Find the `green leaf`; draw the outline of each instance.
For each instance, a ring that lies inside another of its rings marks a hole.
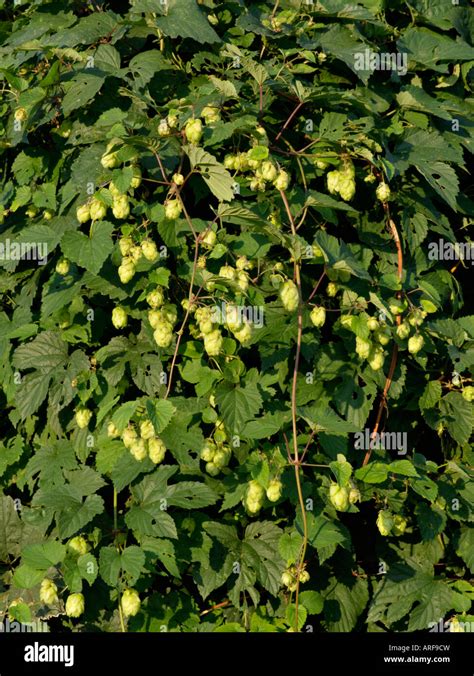
[[[46,570],[52,566],[56,565],[62,561],[66,554],[66,547],[62,544],[56,541],[52,541],[42,544],[35,544],[25,547],[22,554],[22,562],[32,568]]]
[[[68,352],[67,345],[62,339],[59,333],[51,331],[44,331],[37,336],[31,341],[19,346],[16,350],[13,356],[13,365],[20,369],[34,368],[40,370],[45,374],[51,373],[55,371],[66,363]]]
[[[104,82],[104,76],[96,73],[79,73],[71,82],[62,101],[62,107],[64,115],[67,116],[74,110],[83,106],[94,98],[101,88]]]
[[[471,403],[465,400],[461,393],[457,392],[450,392],[440,400],[440,412],[444,417],[448,431],[453,438],[460,444],[464,444],[468,443],[473,431],[474,422],[473,407]]]
[[[466,564],[471,572],[472,574],[474,571],[474,532],[472,528],[466,527],[461,527],[461,533],[456,550],[456,552]]]
[[[420,409],[425,410],[433,407],[437,404],[440,399],[442,395],[442,388],[441,383],[437,380],[433,381],[430,381],[426,386],[419,400]]]
[[[383,483],[387,478],[389,471],[389,466],[379,462],[372,462],[363,467],[360,468],[355,471],[355,478],[366,483]]]
[[[157,18],[156,25],[168,36],[174,38],[190,38],[199,43],[214,43],[221,42],[220,38],[210,25],[207,19],[197,4],[195,0],[168,0],[166,7],[166,16]]]
[[[146,405],[147,413],[149,418],[153,424],[156,434],[160,434],[168,425],[176,412],[176,409],[170,401],[164,400],[147,400]]]
[[[316,615],[322,612],[324,604],[323,596],[319,592],[313,591],[300,591],[299,597],[300,601],[306,609],[310,615]]]
[[[215,395],[219,408],[220,414],[226,426],[232,434],[239,434],[243,429],[245,423],[255,417],[262,405],[262,399],[257,386],[253,383],[243,386],[234,386],[228,383],[222,383],[216,389]]]
[[[422,502],[417,505],[415,511],[423,541],[431,540],[444,530],[446,523],[446,514],[440,509]]]
[[[402,460],[398,460],[393,462],[388,465],[389,471],[403,476],[414,477],[418,476],[417,471],[410,460],[404,459]]]
[[[145,553],[138,547],[134,545],[127,547],[122,551],[121,558],[121,568],[127,575],[129,577],[130,585],[134,585],[137,581],[143,569],[145,562]]]
[[[352,467],[348,461],[344,460],[339,460],[337,461],[332,461],[329,465],[335,477],[337,482],[340,486],[344,486],[348,483],[352,473]]]
[[[215,197],[220,201],[230,201],[234,199],[234,194],[233,189],[234,181],[232,177],[222,164],[217,161],[215,157],[208,153],[198,146],[191,145],[182,147],[188,156],[192,169],[198,172],[202,177]]]
[[[331,578],[329,582],[328,592],[323,592],[324,602],[324,623],[328,630],[332,632],[349,632],[353,630],[359,617],[365,608],[369,599],[367,581],[360,578],[354,579],[349,582],[344,583],[336,578]]]
[[[102,498],[97,495],[91,495],[86,498],[79,508],[73,507],[61,512],[57,518],[58,525],[60,536],[64,538],[70,537],[79,531],[95,517],[103,512],[104,508],[104,503]]]
[[[296,628],[296,607],[295,603],[289,603],[286,609],[286,618],[288,623],[292,628]],[[307,618],[307,610],[304,604],[298,608],[298,630],[301,630],[305,623]]]
[[[13,586],[22,589],[30,589],[40,583],[44,577],[44,570],[37,570],[25,564],[20,564],[16,569],[12,579]]]
[[[107,258],[112,252],[114,245],[113,241],[111,237],[114,227],[112,224],[105,221],[100,221],[92,224],[89,237],[78,231],[69,231],[65,233],[61,241],[61,247],[65,256],[90,272],[94,274],[98,274]]]
[[[92,554],[88,553],[81,556],[77,559],[77,565],[82,578],[85,579],[91,586],[95,581],[98,574],[98,564],[96,558]]]
[[[0,561],[4,562],[7,561],[9,555],[17,556],[19,552],[19,546],[21,535],[22,525],[13,500],[10,496],[0,495]]]

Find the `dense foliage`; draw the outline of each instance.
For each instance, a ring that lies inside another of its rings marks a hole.
[[[467,627],[473,593],[472,466],[474,327],[469,243],[473,212],[467,167],[472,149],[473,14],[467,3],[438,0],[285,1],[143,0],[97,2],[0,1],[1,156],[0,323],[2,438],[0,449],[0,620],[49,622],[51,629],[115,631],[411,631],[449,620],[451,629]]]

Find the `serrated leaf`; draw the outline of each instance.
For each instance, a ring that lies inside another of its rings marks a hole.
[[[221,42],[220,38],[210,25],[204,14],[201,11],[195,0],[168,0],[166,7],[166,16],[156,18],[156,24],[164,33],[164,34],[173,38],[190,38],[200,43],[214,43]]]
[[[172,419],[176,411],[176,409],[170,401],[164,400],[158,400],[147,400],[146,405],[147,413],[149,418],[153,424],[156,434],[160,434],[165,429]]]
[[[111,253],[114,247],[114,243],[111,236],[114,229],[113,224],[104,221],[94,223],[91,227],[89,237],[78,231],[69,231],[65,233],[61,241],[61,247],[65,256],[72,261],[94,274],[98,274],[107,258]]]
[[[372,462],[363,467],[360,468],[355,471],[355,478],[366,483],[383,483],[387,479],[389,468],[389,466],[379,462]]]
[[[234,180],[230,174],[216,158],[198,146],[183,146],[184,150],[188,156],[192,169],[197,171],[202,177],[215,197],[220,201],[230,201],[234,199],[234,194],[233,190]]]

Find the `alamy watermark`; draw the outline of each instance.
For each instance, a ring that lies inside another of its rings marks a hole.
[[[220,305],[213,305],[211,319],[214,323],[225,323],[228,319],[234,322],[247,323],[251,324],[258,328],[262,328],[264,325],[264,310],[263,306],[246,306],[230,304],[223,301]]]
[[[48,250],[48,246],[47,242],[21,242],[13,241],[8,238],[4,242],[0,242],[0,261],[7,261],[11,260],[15,261],[24,260],[33,260],[37,261],[39,265],[45,265],[47,262]]]
[[[376,52],[368,48],[361,52],[354,52],[354,66],[355,70],[373,71],[377,70],[382,71],[395,71],[400,75],[406,75],[408,68],[408,56],[406,52],[398,52],[394,53],[384,52]]]
[[[398,455],[406,455],[408,449],[407,432],[383,432],[372,435],[370,429],[366,428],[361,432],[354,434],[354,448],[358,450],[381,449],[391,451],[389,450],[396,450]]]
[[[443,261],[466,260],[471,261],[471,266],[474,262],[474,243],[470,242],[457,242],[453,243],[442,239],[437,240],[428,244],[428,258],[431,260]]]
[[[49,632],[49,627],[47,623],[40,620],[29,622],[10,621],[7,617],[4,621],[0,621],[0,633],[27,633],[31,632],[35,633],[38,632],[45,633]]]

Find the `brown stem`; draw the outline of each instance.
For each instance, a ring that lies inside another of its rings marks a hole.
[[[278,141],[282,134],[288,126],[294,117],[304,104],[305,103],[300,101],[296,107],[290,115],[277,135],[274,141]]]
[[[293,373],[291,396],[291,406],[293,441],[293,457],[292,462],[295,472],[295,479],[302,519],[303,527],[303,541],[300,550],[297,571],[295,598],[295,630],[298,631],[299,627],[298,619],[299,615],[299,601],[300,573],[303,569],[308,541],[308,527],[300,474],[300,461],[297,437],[297,423],[296,404],[297,382],[301,350],[303,327],[302,315],[303,305],[300,270],[299,262],[295,258],[294,263],[294,273],[299,296],[297,323],[297,339],[295,359]],[[296,230],[294,220],[284,191],[279,191],[288,216],[293,236],[296,237]]]
[[[366,452],[362,465],[366,466],[370,459],[372,451],[372,442],[375,438],[378,432],[383,411],[387,406],[387,398],[394,374],[397,363],[398,353],[398,345],[395,343],[393,347],[391,361],[384,388],[381,397],[374,427],[371,435],[369,448]],[[386,212],[388,224],[397,249],[397,268],[398,278],[401,283],[403,274],[403,254],[399,234],[396,226],[390,215],[389,205],[385,203],[384,206]],[[396,318],[397,325],[401,324],[401,318],[398,314]],[[401,292],[397,292],[397,297],[400,297]]]

